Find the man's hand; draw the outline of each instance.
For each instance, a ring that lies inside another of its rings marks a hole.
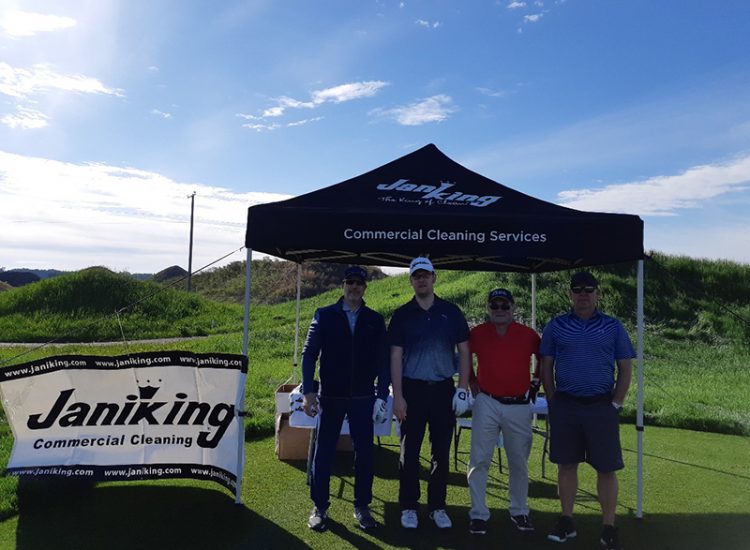
[[[404,396],[394,396],[393,407],[393,414],[399,421],[403,421],[407,415],[407,403],[403,397]]]
[[[318,397],[316,393],[310,393],[304,394],[303,399],[303,407],[304,411],[308,416],[313,417],[317,415],[319,411],[319,406]]]
[[[387,403],[383,399],[377,398],[375,401],[373,409],[373,422],[376,424],[384,424],[388,419],[387,413],[388,411]]]
[[[541,386],[541,381],[537,378],[533,378],[531,381],[529,390],[528,395],[531,403],[536,403],[536,398]]]
[[[453,410],[456,416],[461,416],[470,410],[470,393],[466,389],[458,388],[455,392],[453,398]]]

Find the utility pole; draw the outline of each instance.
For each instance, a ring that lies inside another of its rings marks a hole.
[[[196,192],[191,193],[193,194],[186,196],[191,199],[190,231],[189,248],[188,275],[187,286],[187,290],[189,293],[192,289],[191,278],[192,280],[192,262],[193,240],[194,212],[194,199]]]

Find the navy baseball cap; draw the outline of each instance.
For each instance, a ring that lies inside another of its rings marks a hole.
[[[352,279],[357,278],[363,281],[367,281],[367,271],[363,268],[359,266],[349,266],[345,271],[344,275],[344,279]]]
[[[488,302],[492,302],[495,299],[503,299],[507,301],[512,304],[515,303],[511,292],[506,289],[499,288],[491,291],[488,296]]]
[[[583,271],[575,274],[571,277],[570,284],[571,288],[579,286],[588,286],[599,287],[598,282],[594,275],[587,271]]]

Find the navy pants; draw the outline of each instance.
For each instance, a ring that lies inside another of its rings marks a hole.
[[[345,415],[348,415],[349,425],[354,448],[355,477],[354,492],[354,507],[368,507],[372,499],[373,467],[373,423],[372,416],[375,397],[345,398],[329,398],[321,396],[320,401],[321,408],[317,438],[315,446],[312,468],[312,481],[310,489],[311,498],[318,509],[324,511],[330,506],[330,480],[332,464],[335,459],[337,441]]]
[[[401,424],[401,444],[399,501],[402,509],[417,509],[420,496],[420,482],[419,478],[420,460],[420,452],[427,424],[429,424],[431,451],[431,467],[428,485],[428,507],[430,511],[445,508],[450,456],[450,447],[455,421],[455,416],[452,409],[452,400],[455,390],[452,378],[436,383],[404,378],[402,385],[403,394],[407,404],[407,417]]]

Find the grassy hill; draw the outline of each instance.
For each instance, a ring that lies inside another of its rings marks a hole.
[[[238,330],[242,322],[242,308],[236,305],[215,303],[197,295],[162,287],[154,283],[140,282],[125,274],[117,274],[103,268],[91,268],[76,273],[63,275],[2,293],[0,297],[0,339],[7,342],[80,341],[118,340],[124,334],[129,339],[136,339],[204,335]]]
[[[251,269],[252,287],[251,302],[255,304],[273,304],[296,299],[297,265],[293,262],[262,259],[252,261]],[[195,274],[192,279],[193,290],[203,296],[213,300],[234,303],[244,303],[244,294],[246,261],[237,261],[222,267]],[[340,287],[346,265],[317,262],[303,263],[301,275],[301,297],[306,298]],[[368,267],[371,280],[380,280],[387,276],[378,268]]]
[[[745,397],[750,394],[750,266],[657,255],[646,264],[646,419],[653,424],[750,435],[750,405]],[[241,353],[242,308],[238,305],[216,303],[198,296],[96,269],[52,279],[0,294],[0,341],[120,340],[120,328],[114,311],[129,304],[138,304],[119,314],[126,339],[225,333],[202,341],[167,345],[171,349]],[[248,424],[250,432],[268,433],[273,430],[274,389],[291,375],[293,365],[295,302],[251,306],[250,362],[247,407],[251,414]],[[498,273],[438,271],[437,294],[460,305],[472,325],[483,320],[486,291],[498,286],[508,287],[516,297],[519,321],[530,322],[530,276]],[[635,286],[633,265],[614,265],[594,270],[602,283],[602,308],[626,322],[635,341]],[[567,286],[569,272],[538,275],[538,329],[568,307]],[[366,297],[368,304],[389,318],[396,308],[411,298],[412,290],[405,275],[371,282]],[[301,301],[300,349],[315,308],[335,301],[341,292],[337,289]],[[97,348],[96,353],[115,354],[139,350],[166,349],[166,345]],[[8,364],[62,352],[55,348],[44,348]],[[635,391],[630,392],[625,415],[633,419]],[[0,360],[17,356],[17,351],[0,349]],[[92,353],[88,348],[65,348],[64,353]]]

